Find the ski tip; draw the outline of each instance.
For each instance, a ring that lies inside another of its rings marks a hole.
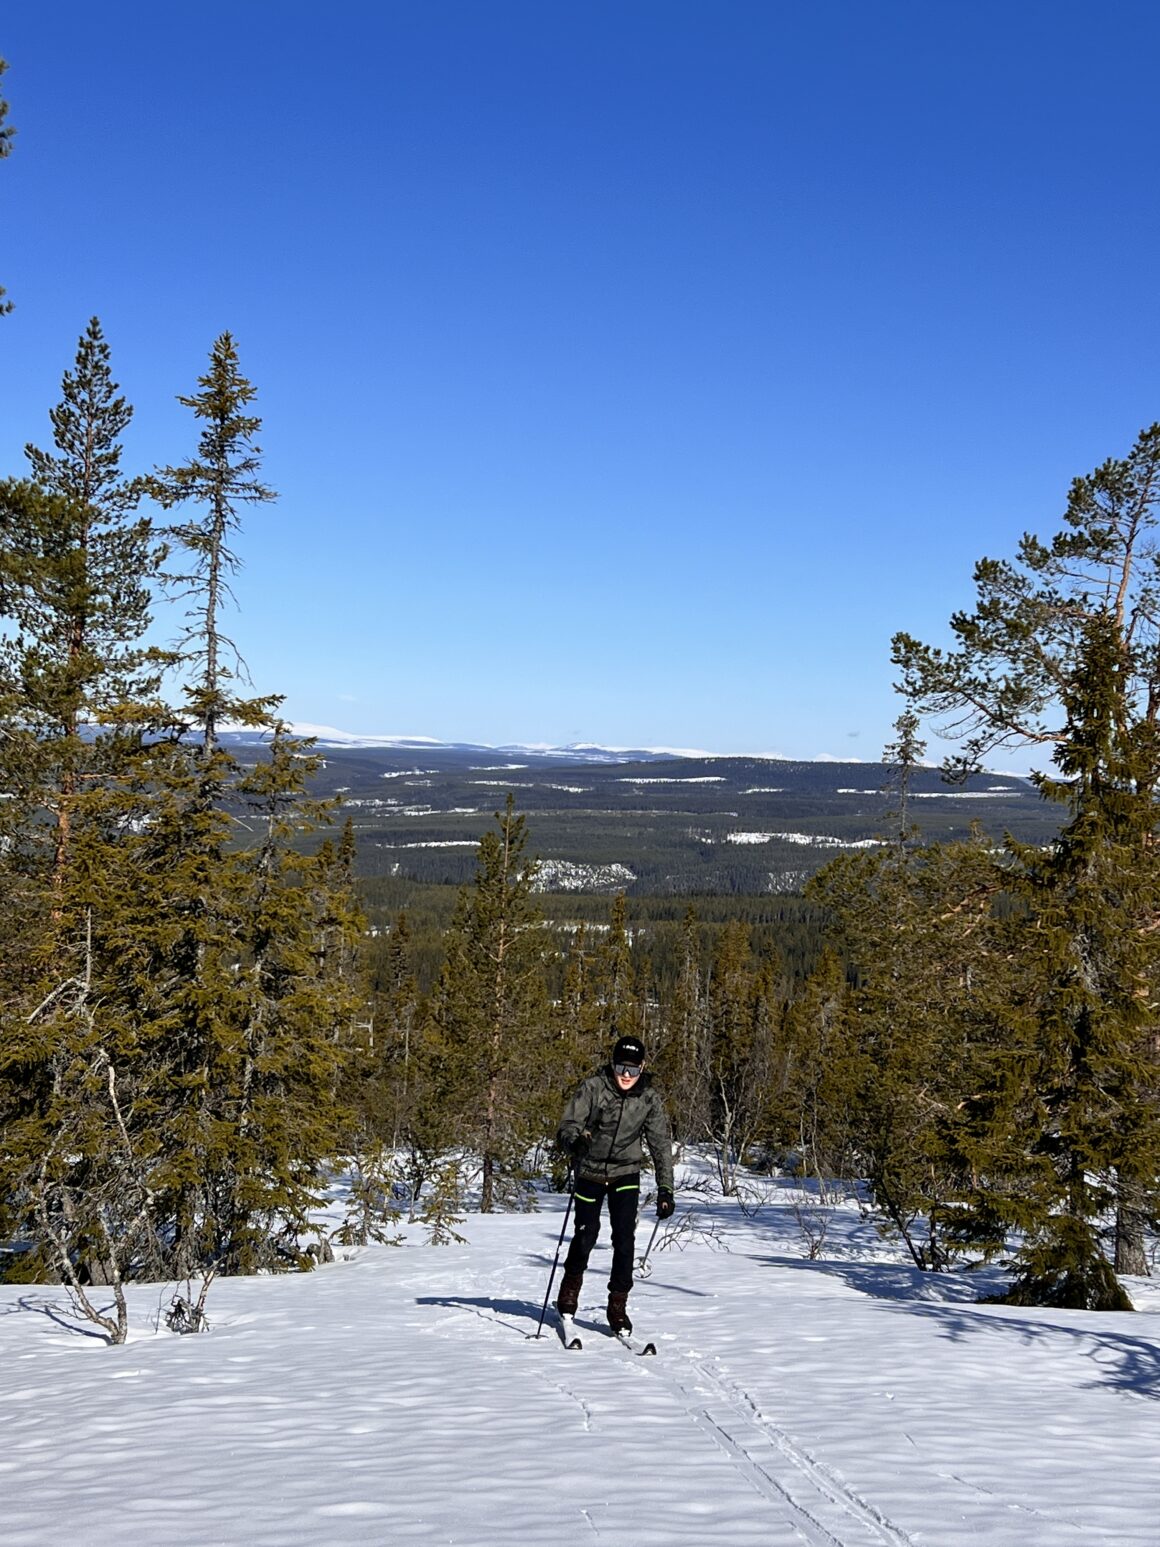
[[[648,1342],[641,1351],[641,1356],[656,1356],[657,1352],[655,1344],[651,1342]]]

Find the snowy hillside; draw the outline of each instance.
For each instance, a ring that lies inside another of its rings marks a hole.
[[[163,1290],[132,1290],[137,1333],[125,1348],[109,1348],[74,1323],[58,1291],[0,1286],[0,1537],[7,1547],[141,1543],[162,1547],[455,1543],[459,1547],[791,1547],[1153,1547],[1160,1536],[1154,1463],[1160,1396],[1160,1294],[1150,1281],[1128,1281],[1142,1315],[1023,1311],[974,1303],[978,1280],[919,1275],[847,1205],[831,1226],[821,1261],[807,1261],[789,1184],[768,1184],[771,1201],[754,1216],[686,1192],[703,1229],[680,1250],[670,1244],[631,1298],[637,1329],[658,1342],[658,1358],[637,1358],[598,1330],[608,1251],[598,1246],[580,1308],[585,1350],[569,1354],[553,1336],[532,1342],[564,1202],[547,1194],[540,1214],[470,1218],[462,1228],[470,1245],[361,1249],[311,1275],[223,1281],[210,1294],[211,1333],[187,1339],[153,1331]]]

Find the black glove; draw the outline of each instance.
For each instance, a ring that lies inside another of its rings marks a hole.
[[[574,1162],[578,1165],[588,1153],[593,1137],[586,1131],[581,1131],[570,1143],[569,1152]]]
[[[656,1215],[659,1220],[665,1220],[673,1214],[675,1206],[673,1191],[663,1187],[658,1189],[656,1208]]]

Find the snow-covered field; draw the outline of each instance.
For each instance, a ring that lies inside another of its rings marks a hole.
[[[110,1349],[74,1320],[60,1291],[0,1286],[0,1540],[8,1547],[249,1544],[256,1546],[428,1543],[476,1547],[908,1547],[1126,1547],[1160,1541],[1160,1489],[1155,1468],[1160,1399],[1160,1292],[1149,1280],[1129,1282],[1142,1315],[1026,1311],[975,1303],[978,1278],[921,1276],[847,1204],[831,1225],[821,1261],[807,1261],[789,1184],[772,1184],[772,1202],[748,1219],[734,1206],[683,1195],[715,1230],[660,1252],[630,1301],[638,1329],[658,1343],[658,1358],[636,1358],[598,1330],[609,1253],[598,1246],[580,1305],[584,1352],[567,1353],[554,1336],[532,1340],[562,1219],[563,1200],[548,1194],[539,1214],[472,1217],[460,1228],[470,1245],[366,1248],[312,1274],[221,1282],[210,1292],[211,1333],[187,1338],[153,1330],[164,1291],[142,1286],[133,1293],[136,1332],[127,1346]]]

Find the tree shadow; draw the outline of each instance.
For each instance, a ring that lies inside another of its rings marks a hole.
[[[69,1319],[81,1313],[67,1312],[54,1302],[36,1299],[28,1295],[23,1295],[13,1304],[4,1308],[0,1314],[9,1315],[26,1313],[42,1315],[73,1336],[95,1339],[104,1343],[109,1341],[107,1333],[91,1325],[86,1325],[81,1321]],[[108,1311],[112,1312],[115,1308],[110,1306]]]
[[[954,1342],[985,1339],[1029,1345],[1065,1344],[1098,1367],[1087,1387],[1121,1391],[1160,1402],[1160,1338],[1120,1331],[1129,1313],[1059,1312],[1060,1320],[1032,1319],[1030,1310],[979,1301],[980,1291],[990,1286],[975,1276],[929,1274],[903,1264],[871,1264],[767,1258],[769,1264],[836,1277],[867,1296],[890,1302],[889,1310],[934,1321],[940,1335]],[[1066,1319],[1084,1315],[1083,1324]],[[1086,1318],[1099,1318],[1099,1326]]]
[[[543,1302],[532,1303],[526,1300],[478,1296],[420,1296],[416,1300],[415,1304],[465,1310],[523,1335],[521,1326],[517,1323],[528,1322],[539,1323]],[[515,1323],[504,1321],[504,1317],[515,1318]]]
[[[980,1306],[973,1314],[957,1308],[921,1304],[912,1307],[914,1314],[934,1320],[943,1335],[953,1341],[978,1337],[982,1330],[1000,1340],[1014,1338],[1025,1345],[1067,1342],[1097,1367],[1098,1373],[1087,1383],[1089,1389],[1100,1388],[1122,1391],[1160,1402],[1160,1340],[1084,1325],[1072,1325],[1062,1321],[1030,1321],[1024,1308]],[[1124,1317],[1130,1313],[1063,1313],[1076,1314]]]
[[[771,1257],[762,1259],[770,1265],[823,1274],[840,1280],[856,1291],[872,1298],[917,1303],[977,1303],[981,1292],[991,1286],[989,1274],[986,1283],[979,1274],[939,1273],[926,1272],[906,1263],[869,1263],[822,1257],[813,1261],[798,1257]]]

